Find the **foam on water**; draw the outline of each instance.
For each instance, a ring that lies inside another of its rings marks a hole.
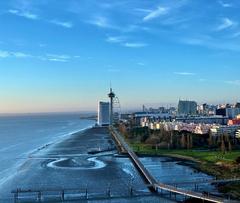
[[[57,169],[74,170],[81,170],[98,169],[103,168],[107,165],[102,161],[98,160],[97,157],[90,157],[92,158],[88,158],[87,161],[92,162],[95,164],[92,166],[88,166],[80,165],[79,164],[75,159],[61,158],[51,162],[47,164],[47,167]],[[79,165],[80,166],[61,166],[61,163],[69,160],[70,160],[76,164],[77,165]]]

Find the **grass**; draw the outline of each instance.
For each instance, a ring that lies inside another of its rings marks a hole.
[[[216,177],[219,179],[225,179],[237,177],[240,178],[240,167],[235,163],[236,158],[240,156],[240,150],[237,150],[229,152],[223,153],[220,151],[208,151],[198,150],[174,149],[170,150],[166,149],[155,149],[148,145],[141,143],[132,142],[128,142],[129,144],[136,153],[143,155],[159,155],[170,156],[187,159],[197,161],[195,165],[196,169],[197,169],[208,174]],[[219,186],[219,191],[227,194],[236,199],[240,199],[240,185],[239,181],[234,183],[229,183]]]
[[[207,162],[212,163],[222,162],[227,164],[231,164],[235,162],[236,158],[240,156],[240,150],[233,151],[231,152],[223,153],[220,151],[204,151],[198,150],[174,149],[170,150],[164,149],[153,149],[151,146],[140,143],[129,143],[135,152],[140,154],[149,155],[178,155],[195,159],[195,160]]]

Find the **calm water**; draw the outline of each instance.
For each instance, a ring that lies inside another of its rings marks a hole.
[[[47,114],[45,115],[39,115],[5,116],[1,116],[0,119],[0,184],[1,184],[14,173],[19,165],[24,162],[28,155],[35,150],[47,144],[56,142],[57,141],[61,141],[64,137],[68,136],[72,133],[91,126],[95,123],[93,120],[86,120],[80,119],[80,114]]]
[[[92,183],[91,191],[93,187],[104,188],[110,183],[113,191],[115,186],[118,193],[125,193],[131,181],[135,189],[146,193],[148,191],[144,185],[143,181],[136,169],[128,158],[114,156],[114,152],[108,155],[97,155],[91,156],[86,154],[87,150],[95,149],[97,147],[104,149],[109,147],[108,135],[97,132],[94,134],[90,133],[86,133],[75,138],[74,135],[70,136],[73,133],[94,125],[95,122],[90,120],[82,120],[78,114],[58,114],[53,115],[17,116],[0,117],[0,189],[0,195],[10,195],[8,190],[20,186],[29,188],[29,185],[33,187],[57,187],[60,183],[65,187],[79,187],[87,183],[89,187]],[[164,157],[144,157],[140,159],[145,166],[155,178],[161,182],[171,184],[179,184],[180,187],[192,190],[195,186],[192,184],[181,184],[181,182],[191,181],[205,179],[211,179],[212,177],[196,171],[190,167],[182,164],[178,161]],[[30,154],[36,152],[40,153],[53,154],[56,152],[63,155],[65,151],[69,153],[73,150],[74,152],[71,158],[76,162],[80,160],[79,156],[96,164],[90,170],[81,168],[73,170],[70,166],[65,168],[59,167],[59,163],[63,160],[60,156],[57,160],[51,160],[48,164],[44,164],[46,160],[37,159],[35,160],[27,159]],[[175,202],[175,201],[153,196],[131,199],[122,198],[120,202]],[[216,188],[209,184],[200,184],[199,191],[208,191],[213,193],[217,193]],[[50,147],[40,151],[37,150],[49,143],[54,143]],[[78,153],[79,157],[74,157],[74,153]],[[104,202],[115,202],[112,200],[107,200]],[[3,200],[4,203],[9,201]],[[63,175],[66,178],[62,179]],[[24,165],[28,167],[21,167]],[[96,179],[98,183],[96,186]]]

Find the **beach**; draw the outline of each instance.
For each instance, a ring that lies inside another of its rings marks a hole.
[[[18,199],[26,201],[37,201],[40,193],[41,201],[50,202],[59,202],[62,198],[62,191],[64,191],[65,201],[80,201],[78,200],[97,202],[176,202],[169,199],[168,193],[161,197],[154,194],[149,191],[144,181],[128,157],[119,155],[114,142],[107,127],[91,127],[64,137],[48,145],[44,145],[32,151],[26,157],[15,171],[0,187],[0,202],[13,202],[14,198],[12,191],[18,191]],[[177,181],[189,181],[201,179],[211,179],[212,177],[198,171],[186,165],[182,165],[179,161],[165,157],[141,157],[140,159],[145,166],[154,176],[158,180],[164,183],[168,183],[173,184]],[[204,184],[199,186],[199,190],[207,190],[212,192],[216,192],[214,186]],[[187,189],[194,189],[194,185],[188,185],[181,186]]]
[[[85,191],[87,188],[89,195],[93,201],[100,197],[107,197],[106,195],[109,188],[112,196],[119,197],[126,199],[130,197],[130,188],[132,184],[134,187],[135,195],[148,195],[152,200],[159,201],[159,198],[152,196],[146,187],[142,179],[137,172],[128,158],[115,156],[117,153],[114,143],[110,136],[107,128],[91,128],[74,134],[60,142],[47,146],[30,154],[28,158],[22,166],[18,169],[17,173],[2,185],[0,191],[1,198],[3,202],[12,201],[13,195],[10,191],[19,189],[24,190],[41,190],[47,192],[56,190],[60,191],[64,189],[68,190],[68,189]],[[36,199],[37,194],[34,195],[30,194],[23,194],[23,196]],[[54,201],[59,201],[60,197],[57,192],[52,196],[56,195]],[[131,202],[134,200],[130,199],[127,201]],[[73,196],[77,194],[75,190]],[[21,194],[19,194],[20,199]]]

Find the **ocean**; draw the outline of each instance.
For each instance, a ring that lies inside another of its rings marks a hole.
[[[0,116],[0,186],[12,175],[17,173],[19,166],[26,161],[29,155],[40,148],[49,144],[59,142],[67,136],[69,136],[75,132],[77,132],[92,126],[96,123],[94,120],[81,119],[82,114],[72,113],[60,113],[58,114],[36,114],[22,115]]]

